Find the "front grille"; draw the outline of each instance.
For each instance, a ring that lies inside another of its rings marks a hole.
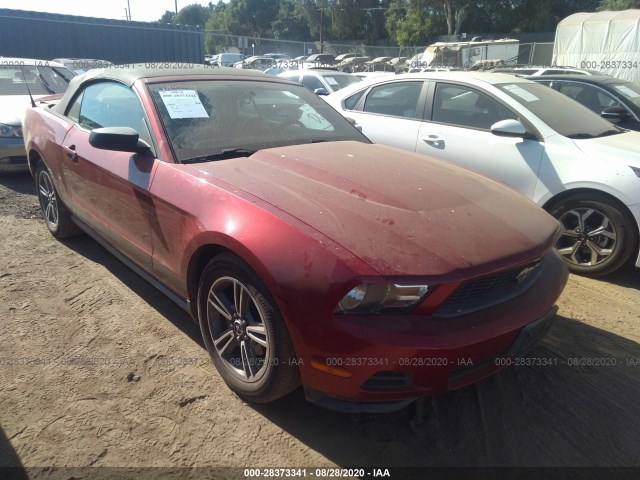
[[[528,265],[470,281],[460,286],[433,315],[440,317],[451,317],[470,313],[505,301],[522,293],[535,281],[541,270],[541,262],[535,262]]]
[[[413,378],[412,374],[403,372],[381,371],[370,377],[362,386],[362,390],[373,391],[394,391],[410,389],[413,385]]]

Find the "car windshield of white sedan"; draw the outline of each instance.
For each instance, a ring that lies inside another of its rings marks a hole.
[[[18,62],[14,65],[4,65],[0,66],[0,95],[37,95],[47,95],[63,93],[66,91],[69,81],[75,74],[66,69],[47,66],[36,66],[22,65]]]
[[[538,117],[551,128],[560,134],[572,139],[588,139],[617,134],[623,131],[613,126],[609,122],[574,100],[544,85],[536,83],[524,83],[510,84],[506,83],[495,85]]]
[[[353,75],[343,75],[335,74],[337,75],[328,74],[324,74],[323,76],[325,80],[331,87],[335,91],[339,90],[348,86],[354,83],[358,83],[362,81],[360,78]]]
[[[367,139],[359,131],[321,99],[301,86],[265,82],[208,80],[165,84],[154,84],[149,87],[176,157],[181,162],[211,161],[250,155],[260,149],[316,142],[353,140],[368,143]]]

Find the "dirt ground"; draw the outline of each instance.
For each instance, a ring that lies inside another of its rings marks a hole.
[[[246,405],[229,391],[210,365],[196,326],[184,312],[86,236],[58,243],[48,232],[40,216],[34,189],[29,175],[0,176],[0,466],[47,467],[57,466],[180,467],[236,466],[240,467],[397,466],[640,466],[640,272],[632,268],[598,280],[572,276],[559,302],[559,317],[546,340],[529,356],[550,359],[558,365],[515,366],[469,388],[420,401],[398,413],[386,415],[347,415],[320,409],[306,402],[300,390],[274,404],[259,406]]]

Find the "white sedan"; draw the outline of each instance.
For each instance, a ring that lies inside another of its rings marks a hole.
[[[571,99],[547,87],[522,78],[481,72],[436,72],[409,74],[388,78],[376,78],[345,88],[325,98],[334,108],[353,120],[372,141],[422,153],[461,165],[494,178],[514,188],[544,208],[559,220],[564,230],[555,245],[573,272],[594,275],[603,275],[618,269],[633,255],[636,267],[640,267],[638,252],[640,216],[640,133],[621,130]]]

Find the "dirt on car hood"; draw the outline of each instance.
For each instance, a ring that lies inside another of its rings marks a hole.
[[[335,142],[292,146],[262,150],[247,158],[193,165],[197,168],[254,195],[299,219],[343,246],[383,275],[439,275],[478,269],[484,271],[538,258],[552,245],[558,225],[555,219],[524,197],[499,183],[445,162],[385,146],[351,142]]]

